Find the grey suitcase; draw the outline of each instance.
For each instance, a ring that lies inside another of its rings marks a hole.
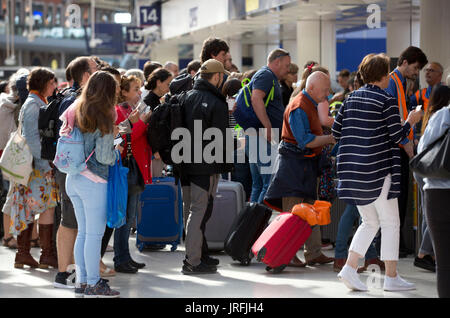
[[[331,212],[330,210],[331,219],[331,223],[325,226],[321,226],[321,227],[322,240],[326,240],[328,239],[333,245],[336,241],[337,234],[339,222],[344,212],[346,205],[346,203],[342,201],[337,198],[335,198],[335,199],[332,203]]]
[[[235,218],[242,210],[245,204],[245,194],[244,189],[241,183],[229,181],[221,179],[218,184],[217,192],[215,196],[213,209],[211,217],[206,224],[205,235],[207,242],[209,251],[220,251],[224,249],[225,241]]]

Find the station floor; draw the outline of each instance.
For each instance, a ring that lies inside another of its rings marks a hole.
[[[384,292],[382,288],[384,275],[363,273],[361,280],[371,286],[368,292],[354,292],[349,290],[338,279],[330,264],[301,268],[287,267],[280,275],[265,271],[265,265],[253,259],[250,266],[242,267],[223,252],[213,255],[221,260],[217,274],[190,276],[181,274],[181,267],[184,256],[184,245],[179,245],[177,251],[171,252],[168,245],[165,250],[139,252],[135,246],[135,236],[130,236],[130,247],[132,256],[136,261],[144,262],[148,265],[136,274],[117,273],[115,277],[108,278],[111,287],[120,291],[122,298],[437,298],[436,274],[413,266],[413,256],[399,260],[398,271],[403,278],[416,284],[417,290],[404,292]],[[74,298],[74,290],[54,288],[52,284],[56,273],[56,269],[14,269],[15,250],[0,246],[0,298]],[[107,266],[113,267],[113,252],[106,252],[104,260]],[[38,261],[40,250],[34,247],[31,253]],[[323,251],[327,256],[334,256],[334,250]],[[297,254],[303,259],[303,251]]]

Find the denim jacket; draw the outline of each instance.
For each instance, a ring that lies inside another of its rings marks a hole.
[[[94,149],[94,153],[87,162],[87,166],[90,171],[104,179],[108,181],[109,166],[113,166],[119,158],[119,152],[114,151],[114,137],[112,133],[101,136],[101,132],[97,129],[94,133],[83,133],[85,154],[87,159]]]
[[[38,123],[39,111],[40,107],[46,105],[37,95],[31,93],[26,100],[21,109],[19,115],[19,120],[22,124],[22,130],[21,132],[27,143],[33,156],[34,167],[44,173],[45,173],[52,169],[49,164],[48,160],[41,159],[41,149],[40,136],[38,127]]]

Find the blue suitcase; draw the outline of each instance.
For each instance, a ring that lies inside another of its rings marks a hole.
[[[147,185],[141,196],[141,203],[138,211],[137,222],[136,245],[141,253],[146,245],[167,244],[172,245],[171,251],[175,251],[182,237],[183,226],[181,184],[175,185],[175,179],[171,177],[163,178],[152,178],[153,184]]]

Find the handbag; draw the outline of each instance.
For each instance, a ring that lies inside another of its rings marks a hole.
[[[450,179],[450,128],[441,137],[430,145],[420,153],[413,157],[410,161],[410,165],[412,170],[419,175],[425,178]]]
[[[130,134],[126,134],[127,146],[127,153],[123,165],[128,168],[128,174],[127,178],[128,182],[128,194],[133,195],[144,191],[145,187],[145,183],[136,160],[132,154],[131,145],[131,138]]]
[[[21,120],[19,120],[19,126],[17,130],[11,134],[10,138],[7,143],[0,159],[0,168],[2,171],[3,177],[8,180],[25,186],[28,184],[29,178],[33,170],[32,166],[33,158],[31,151],[26,141],[21,132],[22,124]]]
[[[126,223],[127,209],[128,185],[127,174],[128,176],[128,168],[123,167],[121,159],[119,155],[119,160],[116,161],[115,165],[109,167],[108,183],[107,188],[107,226],[111,228],[118,228]]]

